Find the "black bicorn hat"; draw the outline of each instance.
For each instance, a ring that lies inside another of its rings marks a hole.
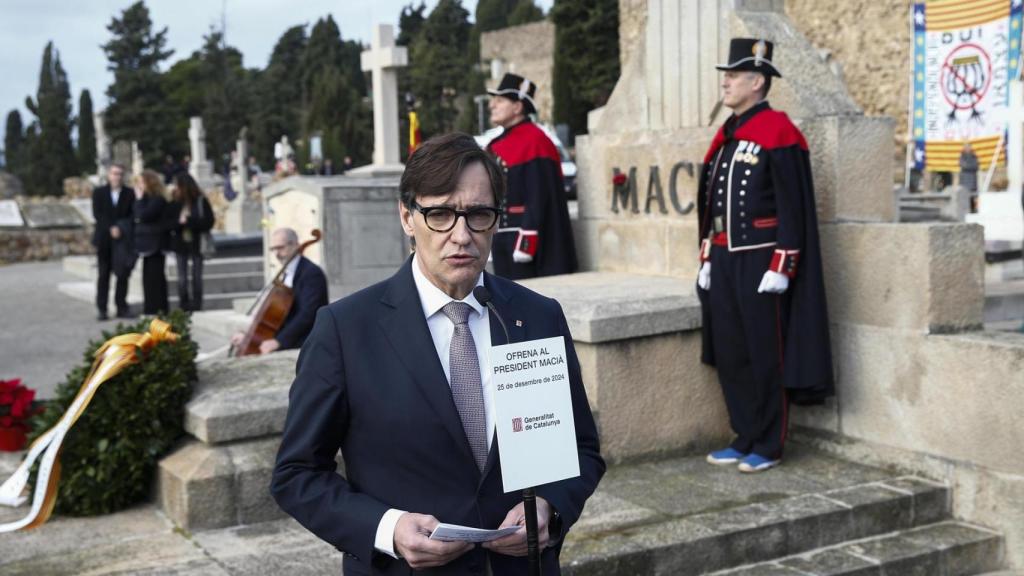
[[[774,43],[763,39],[753,38],[733,38],[730,43],[728,63],[715,66],[719,70],[748,71],[759,72],[767,76],[782,77],[781,73],[777,70],[772,61]]]
[[[536,92],[536,84],[529,80],[516,74],[506,73],[496,89],[488,89],[487,93],[493,96],[500,96],[514,100],[523,102],[525,111],[528,114],[536,113],[536,107],[533,99]]]

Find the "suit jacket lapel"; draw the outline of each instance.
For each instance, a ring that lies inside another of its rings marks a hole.
[[[397,357],[410,374],[431,407],[441,416],[441,420],[468,462],[476,469],[476,465],[446,378],[424,316],[422,307],[411,271],[412,258],[409,258],[400,270],[392,278],[387,292],[381,301],[386,308],[379,321]]]

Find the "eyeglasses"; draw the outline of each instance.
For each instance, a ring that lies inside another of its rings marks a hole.
[[[481,233],[490,230],[496,223],[501,213],[500,209],[492,207],[474,207],[467,211],[462,211],[446,206],[438,206],[424,207],[413,201],[411,207],[422,214],[429,229],[436,232],[449,232],[454,228],[459,217],[464,217],[468,227],[471,231]]]

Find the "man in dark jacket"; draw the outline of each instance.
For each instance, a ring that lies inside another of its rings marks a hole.
[[[302,255],[292,258],[297,252],[299,245],[297,233],[292,228],[281,228],[272,232],[270,240],[270,250],[285,268],[284,283],[293,290],[293,303],[283,324],[273,339],[266,340],[260,344],[260,354],[266,354],[279,350],[300,348],[311,331],[319,308],[328,304],[327,278],[321,268]],[[230,341],[237,347],[245,336],[241,333],[236,333]]]
[[[108,184],[95,188],[92,197],[92,207],[95,224],[93,244],[97,249],[98,275],[96,295],[96,302],[99,320],[106,320],[108,316],[107,307],[111,272],[115,273],[116,279],[114,299],[118,318],[131,318],[130,310],[127,302],[128,282],[131,269],[125,266],[114,266],[114,254],[122,245],[130,242],[129,230],[133,215],[133,207],[135,196],[133,188],[122,186],[124,170],[122,166],[115,164],[108,169]]]
[[[528,118],[537,111],[532,100],[537,87],[529,80],[513,74],[506,74],[497,89],[488,91],[492,96],[489,106],[491,123],[504,128],[502,134],[489,143],[488,149],[499,158],[507,176],[507,195],[499,229],[495,236],[492,254],[495,274],[511,279],[518,279],[572,273],[578,269],[573,235],[570,222],[559,153],[551,139]]]

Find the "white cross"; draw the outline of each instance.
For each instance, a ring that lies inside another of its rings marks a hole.
[[[398,90],[397,69],[408,65],[408,55],[406,47],[394,46],[393,26],[379,23],[374,31],[370,50],[361,53],[361,70],[372,71],[374,131],[374,142],[373,165],[394,165],[400,163],[399,142]]]

